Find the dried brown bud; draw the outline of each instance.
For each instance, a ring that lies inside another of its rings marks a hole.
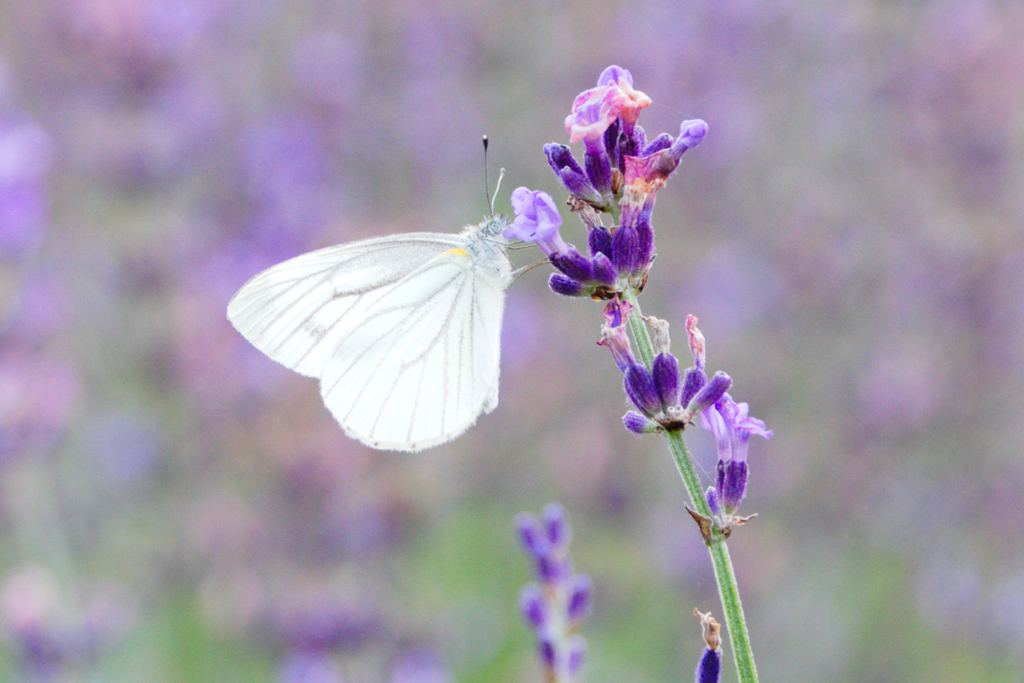
[[[693,614],[700,617],[703,631],[703,636],[708,647],[713,650],[718,650],[721,644],[720,631],[720,624],[712,617],[710,612],[706,613],[702,613],[695,607]]]

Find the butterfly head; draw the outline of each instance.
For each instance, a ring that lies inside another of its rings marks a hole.
[[[508,227],[509,222],[507,218],[500,214],[498,214],[486,219],[478,228],[481,234],[491,237],[499,235]]]

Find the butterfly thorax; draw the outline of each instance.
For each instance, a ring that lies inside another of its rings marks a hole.
[[[503,216],[497,215],[477,225],[466,227],[461,234],[466,238],[466,248],[474,257],[474,267],[489,270],[502,277],[507,277],[511,268],[505,252],[507,241],[502,234],[509,221]]]

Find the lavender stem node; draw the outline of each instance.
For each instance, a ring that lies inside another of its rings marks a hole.
[[[710,546],[713,542],[714,528],[714,522],[711,518],[699,513],[688,505],[685,505],[687,511],[697,524],[706,545]]]

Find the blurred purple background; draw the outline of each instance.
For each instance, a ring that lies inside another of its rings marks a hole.
[[[464,683],[540,680],[530,635],[514,608],[530,570],[511,533],[513,515],[559,499],[573,521],[575,562],[595,580],[595,611],[585,627],[591,650],[583,681],[687,681],[703,645],[693,607],[721,616],[707,555],[683,507],[685,493],[661,439],[633,437],[622,428],[621,374],[599,346],[600,305],[552,295],[542,268],[521,276],[508,293],[499,408],[456,442],[414,456],[375,452],[345,438],[321,403],[315,382],[278,367],[247,344],[224,319],[227,300],[257,270],[304,251],[356,238],[411,230],[454,231],[486,214],[479,135],[491,136],[490,163],[508,169],[497,207],[521,184],[564,198],[540,150],[544,142],[568,140],[562,122],[574,97],[615,62],[655,101],[640,119],[649,133],[676,132],[682,119],[705,118],[711,132],[658,197],[658,257],[642,301],[646,313],[670,319],[680,355],[684,315],[695,314],[708,341],[708,366],[734,377],[733,395],[776,430],[772,441],[753,443],[747,511],[760,513],[730,544],[764,681],[1017,681],[1024,675],[1024,11],[1012,2],[532,2],[498,7],[474,2],[281,2],[273,0],[4,0],[0,10],[0,680]],[[697,429],[687,439],[706,473],[715,467],[713,442]],[[584,229],[564,210],[566,240],[583,245]],[[521,266],[537,257],[533,250],[512,255]]]

